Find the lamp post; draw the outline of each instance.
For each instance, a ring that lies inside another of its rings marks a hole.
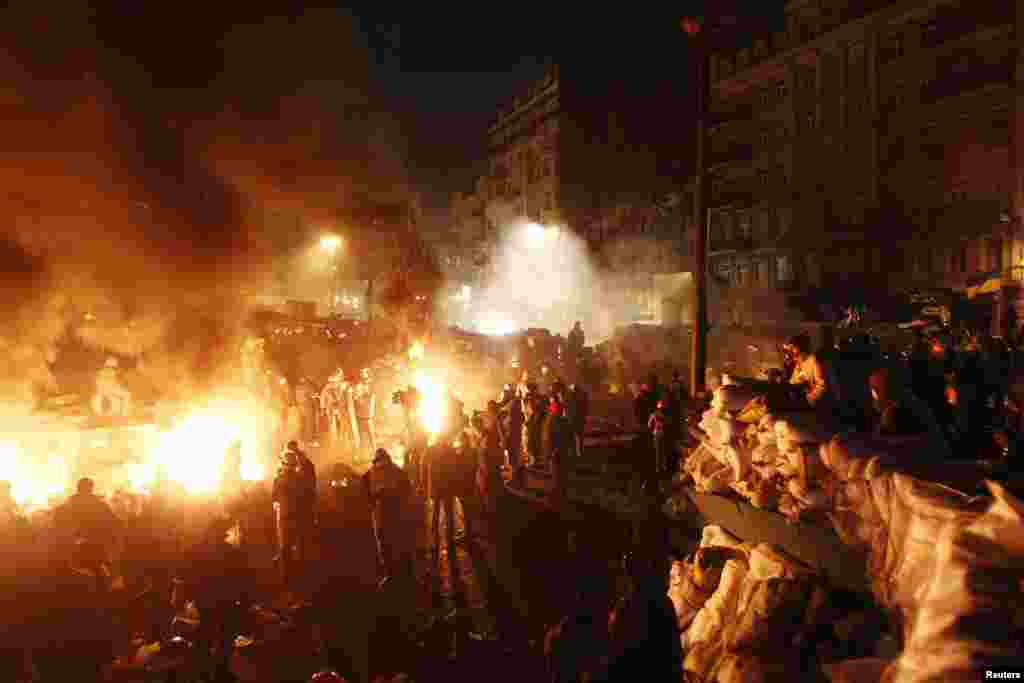
[[[329,279],[328,290],[330,309],[332,313],[337,314],[337,298],[339,271],[337,256],[341,243],[340,237],[333,235],[326,235],[321,238],[320,243],[321,248],[329,255],[332,272],[331,278]]]
[[[695,398],[705,390],[707,353],[707,285],[706,279],[707,233],[707,183],[705,158],[708,78],[708,49],[701,22],[689,17],[682,22],[683,29],[689,37],[696,57],[697,97],[696,191],[694,213],[696,225],[693,301],[693,331],[690,361],[690,383],[692,396]]]

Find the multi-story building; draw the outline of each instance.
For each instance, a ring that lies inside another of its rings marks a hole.
[[[531,222],[563,229],[587,242],[595,262],[629,282],[638,317],[654,317],[653,275],[689,270],[693,230],[693,186],[682,172],[687,127],[678,125],[683,99],[681,93],[666,97],[665,79],[634,79],[640,84],[627,91],[593,75],[581,66],[549,66],[544,76],[499,112],[488,132],[487,173],[476,181],[475,194],[456,196],[451,205],[451,224],[472,247],[461,249],[463,262],[468,255],[480,269],[479,282],[484,283],[494,246],[509,231]]]
[[[1005,272],[1020,264],[1024,253],[1019,237],[1022,181],[1019,167],[1022,65],[1019,46],[1023,3],[1012,0],[793,0],[785,5],[785,29],[756,36],[750,43],[715,51],[710,58],[710,121],[707,168],[711,178],[709,264],[716,281],[734,290],[808,290],[844,292],[924,286],[963,290],[985,272]]]

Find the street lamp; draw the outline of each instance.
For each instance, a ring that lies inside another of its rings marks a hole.
[[[329,255],[333,272],[333,276],[328,286],[328,293],[330,306],[333,313],[337,315],[337,298],[339,271],[337,257],[341,244],[341,238],[336,235],[324,235],[320,240],[320,246],[323,251]]]

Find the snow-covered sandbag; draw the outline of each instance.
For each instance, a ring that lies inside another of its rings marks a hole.
[[[757,508],[762,509],[774,509],[778,501],[779,491],[772,480],[762,476],[756,468],[746,480],[732,484],[731,488]]]
[[[835,434],[834,429],[830,426],[822,423],[817,413],[809,412],[789,413],[776,416],[775,425],[777,441],[794,444],[814,444],[828,442]]]
[[[713,468],[706,474],[700,472],[700,478],[695,477],[695,488],[698,492],[708,494],[723,494],[731,491],[730,486],[733,481],[732,469],[719,463],[717,468]]]
[[[734,481],[738,482],[746,480],[752,473],[751,451],[739,445],[730,445],[722,448],[722,453],[725,463],[731,468]]]
[[[678,588],[673,592],[670,588],[670,597],[674,604],[681,632],[687,629],[699,611],[713,594],[717,588],[726,562],[731,559],[746,561],[746,555],[744,551],[734,548],[719,546],[698,548],[692,563],[685,563],[682,568],[686,572],[681,576]]]
[[[699,547],[703,548],[707,547],[718,546],[736,549],[745,549],[746,547],[743,541],[733,535],[722,527],[715,525],[707,525],[703,527],[701,539]]]
[[[752,464],[757,464],[772,465],[778,460],[780,453],[774,442],[770,444],[762,444],[755,447],[751,453],[751,460]]]
[[[728,560],[722,571],[718,586],[713,595],[708,599],[691,624],[686,633],[687,650],[684,662],[684,670],[690,675],[696,676],[698,680],[704,680],[725,653],[725,628],[735,615],[743,580],[748,570],[746,562]]]
[[[857,658],[833,663],[825,667],[825,673],[831,683],[879,683],[886,667],[890,664],[890,660],[874,657]]]
[[[993,498],[986,501],[985,509],[970,520],[963,508],[954,508],[944,527],[932,538],[930,570],[926,577],[916,572],[897,572],[895,580],[902,583],[893,593],[897,596],[913,596],[912,609],[904,608],[904,650],[884,675],[887,680],[896,683],[924,683],[928,681],[978,681],[978,671],[1019,669],[1024,646],[1024,600],[1021,592],[1024,587],[1024,502],[999,485],[989,482],[989,489]],[[923,581],[923,586],[902,586],[903,581]]]
[[[821,461],[820,448],[810,444],[803,444],[781,451],[777,464],[777,471],[786,478],[798,478],[802,488],[808,490],[821,485],[830,475],[830,471]]]
[[[758,396],[758,393],[754,387],[738,384],[732,384],[723,386],[716,390],[713,399],[712,405],[716,406],[731,413],[736,413],[743,410],[752,400]]]

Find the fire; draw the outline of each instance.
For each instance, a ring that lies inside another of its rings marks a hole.
[[[63,496],[68,492],[71,482],[71,470],[66,461],[54,453],[42,462],[36,461],[27,456],[22,448],[16,442],[0,442],[0,479],[11,483],[13,498],[18,505],[28,508],[45,507],[52,498]]]
[[[481,315],[478,321],[477,328],[483,334],[491,336],[501,336],[511,334],[517,330],[517,324],[502,313],[494,312],[488,312]]]
[[[432,437],[436,437],[442,430],[447,414],[447,386],[432,376],[424,372],[417,372],[413,383],[420,394],[420,411],[419,418],[424,427]]]
[[[408,354],[411,361],[415,361],[420,360],[424,357],[425,353],[425,348],[422,342],[415,342],[410,348]]]
[[[266,428],[260,415],[245,404],[225,401],[189,413],[170,430],[160,435],[156,445],[146,462],[133,468],[128,474],[132,490],[149,490],[159,474],[183,486],[188,493],[195,495],[210,495],[218,491],[226,473],[226,461],[228,453],[237,444],[241,444],[240,476],[244,481],[260,481],[266,477],[266,467],[255,448],[252,439]]]

